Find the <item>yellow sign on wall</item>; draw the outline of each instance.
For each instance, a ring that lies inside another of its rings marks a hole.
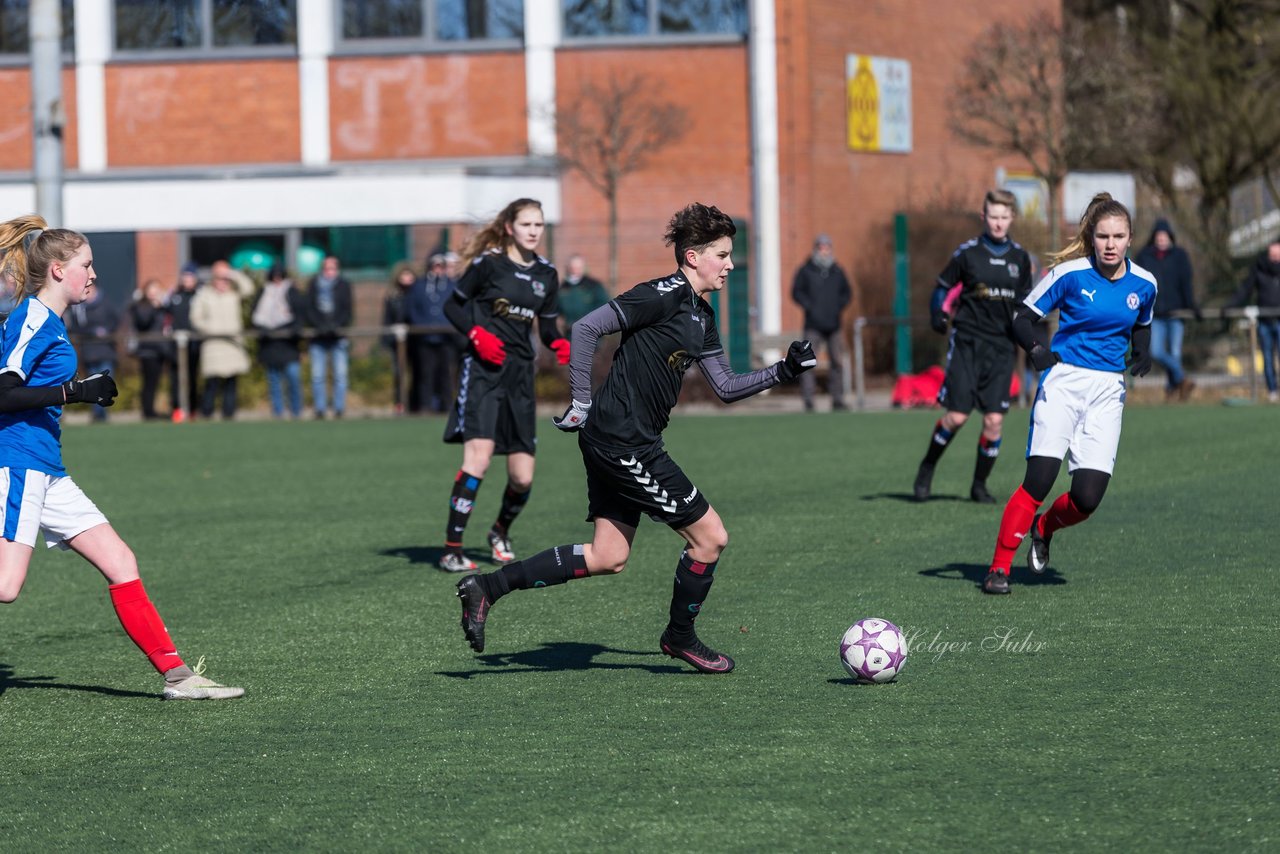
[[[904,60],[851,54],[847,56],[846,71],[848,146],[853,151],[905,153],[912,151],[910,63]]]

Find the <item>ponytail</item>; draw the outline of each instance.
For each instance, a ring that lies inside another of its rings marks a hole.
[[[459,271],[465,271],[474,259],[495,248],[505,252],[513,240],[507,232],[507,227],[513,223],[521,211],[530,207],[542,210],[540,201],[529,198],[519,198],[508,204],[491,222],[468,241],[460,254],[458,265]]]
[[[1078,233],[1061,251],[1047,255],[1050,265],[1055,265],[1066,261],[1089,256],[1093,253],[1093,239],[1098,223],[1105,218],[1115,216],[1124,218],[1128,224],[1130,233],[1132,233],[1132,220],[1128,209],[1120,202],[1115,200],[1109,193],[1102,192],[1095,195],[1090,202],[1080,220]]]
[[[56,262],[67,262],[87,241],[83,234],[67,229],[49,229],[46,221],[38,215],[30,214],[0,223],[0,274],[8,275],[13,281],[16,289],[24,298],[39,293],[47,283],[49,267]]]

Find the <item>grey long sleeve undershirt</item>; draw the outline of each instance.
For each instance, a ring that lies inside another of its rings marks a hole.
[[[600,336],[622,331],[621,319],[610,303],[587,314],[572,326],[572,345],[569,369],[572,399],[583,404],[590,404],[592,365]],[[712,389],[723,402],[731,403],[753,395],[779,384],[778,364],[745,374],[735,374],[722,352],[699,360],[699,367]]]

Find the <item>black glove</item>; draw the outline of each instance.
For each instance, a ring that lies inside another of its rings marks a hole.
[[[1057,353],[1047,348],[1040,344],[1036,344],[1027,354],[1034,368],[1038,371],[1043,372],[1061,361],[1061,356]]]
[[[930,320],[932,329],[936,332],[943,335],[947,334],[950,317],[945,311],[932,311]]]
[[[794,379],[800,374],[816,366],[816,355],[809,341],[793,341],[788,350],[786,358],[778,363],[778,376],[783,381],[790,381]]]
[[[552,419],[555,427],[566,432],[574,432],[580,429],[586,422],[591,404],[573,400],[570,406],[561,417]]]
[[[66,403],[90,403],[105,407],[113,404],[118,392],[116,384],[108,370],[79,380],[74,379],[64,383],[62,387]]]
[[[1134,376],[1141,377],[1146,375],[1151,370],[1153,363],[1151,353],[1147,350],[1135,343],[1132,347],[1129,360],[1125,363],[1130,372]]]

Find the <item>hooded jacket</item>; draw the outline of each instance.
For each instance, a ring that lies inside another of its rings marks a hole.
[[[1155,317],[1166,317],[1176,311],[1189,310],[1199,314],[1199,309],[1194,297],[1192,282],[1192,266],[1187,252],[1176,243],[1176,235],[1166,219],[1157,219],[1147,243],[1134,258],[1134,262],[1156,276],[1158,291],[1154,311]],[[1169,235],[1172,245],[1166,252],[1159,252],[1154,243],[1155,235],[1162,230]]]

